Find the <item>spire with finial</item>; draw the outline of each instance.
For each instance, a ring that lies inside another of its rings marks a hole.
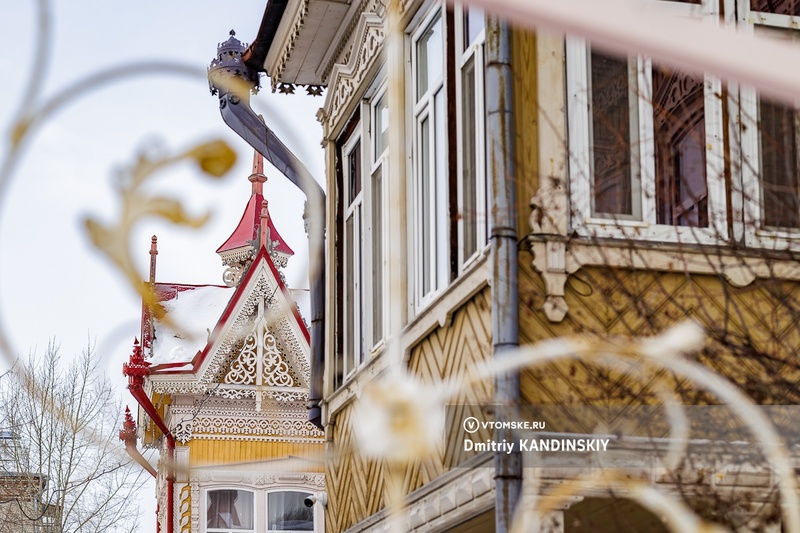
[[[263,184],[267,181],[267,177],[264,174],[264,164],[263,155],[255,149],[254,152],[252,174],[247,178],[251,183],[251,195],[263,195]]]

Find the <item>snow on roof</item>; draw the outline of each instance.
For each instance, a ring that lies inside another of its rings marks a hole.
[[[175,291],[173,297],[161,302],[169,318],[179,326],[182,331],[178,332],[158,320],[154,320],[155,337],[153,344],[153,356],[150,361],[152,365],[171,363],[189,363],[198,352],[204,349],[211,331],[213,331],[234,291],[234,287],[204,286],[197,286]]]

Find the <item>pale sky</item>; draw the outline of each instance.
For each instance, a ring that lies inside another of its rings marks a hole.
[[[250,194],[251,149],[221,121],[216,97],[210,96],[205,77],[150,75],[106,85],[85,95],[49,120],[28,145],[5,196],[0,201],[0,313],[16,350],[0,360],[0,369],[5,369],[13,358],[43,349],[55,337],[65,358],[81,351],[89,341],[96,345],[102,368],[119,386],[122,399],[134,409],[135,401],[125,392],[121,368],[139,331],[140,300],[108,261],[91,248],[81,222],[88,215],[110,222],[119,204],[113,188],[114,169],[131,163],[141,146],[160,146],[168,152],[180,151],[205,140],[223,137],[240,155],[235,169],[220,183],[213,182],[187,163],[160,174],[154,184],[159,192],[179,196],[195,215],[211,209],[213,220],[200,231],[176,229],[158,221],[146,220],[137,229],[132,246],[142,273],[146,274],[150,235],[159,235],[158,281],[221,284],[222,266],[214,252],[236,226]],[[61,0],[54,5],[52,42],[48,71],[39,76],[44,100],[89,74],[113,66],[145,60],[177,61],[204,70],[232,28],[243,42],[255,38],[266,0],[207,1],[157,1]],[[3,0],[0,34],[4,35],[5,51],[0,55],[2,155],[7,151],[9,125],[21,100],[23,87],[31,71],[36,31],[34,2]],[[253,106],[320,181],[324,173],[320,126],[314,117],[324,98],[306,96],[301,88],[295,96],[273,94],[265,77],[263,91],[253,98]],[[308,246],[301,218],[304,196],[270,166],[265,192],[276,227],[297,255],[289,261],[289,287],[308,287],[305,266]],[[143,532],[153,527],[152,510],[142,520]],[[146,501],[152,498],[151,487],[144,494]]]

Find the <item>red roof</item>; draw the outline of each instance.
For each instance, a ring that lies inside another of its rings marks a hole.
[[[261,223],[261,211],[264,200],[263,193],[263,184],[267,179],[263,173],[264,163],[263,157],[258,151],[254,151],[253,165],[252,172],[248,179],[252,183],[251,196],[240,221],[237,227],[227,240],[215,252],[220,253],[248,245],[258,237]],[[284,241],[273,224],[271,216],[267,222],[271,241],[276,242],[276,251],[289,255],[294,255],[293,251]]]

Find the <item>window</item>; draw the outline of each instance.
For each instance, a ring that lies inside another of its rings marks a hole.
[[[362,147],[360,130],[356,121],[356,127],[350,136],[345,140],[341,150],[343,173],[343,192],[345,200],[344,257],[344,358],[343,375],[345,379],[353,373],[358,365],[364,361],[364,342],[363,331],[364,303],[363,292],[364,272],[362,259],[364,250],[363,241],[363,202],[362,179]]]
[[[297,532],[314,531],[314,517],[313,508],[305,506],[304,499],[311,494],[300,492],[272,492],[267,495],[267,519],[268,531]]]
[[[311,494],[307,491],[297,490],[284,490],[269,492],[262,490],[246,490],[235,488],[216,488],[205,491],[206,518],[205,529],[201,528],[206,533],[237,533],[280,532],[296,533],[316,531],[316,524],[321,515],[315,515],[320,510],[319,506],[306,507],[303,500]]]
[[[388,136],[389,118],[388,99],[386,87],[382,87],[368,104],[371,119],[370,130],[372,138],[370,192],[368,232],[370,236],[369,241],[369,249],[371,280],[369,287],[369,297],[371,316],[368,326],[369,330],[370,347],[374,350],[379,347],[385,337],[384,292],[387,284],[385,263],[387,254],[386,245],[386,192],[385,182],[388,175]]]
[[[375,81],[367,90],[359,108],[337,142],[339,185],[343,218],[341,231],[342,255],[338,262],[341,266],[341,294],[340,305],[342,340],[341,353],[337,357],[334,387],[339,387],[374,353],[381,349],[385,335],[384,295],[386,284],[386,193],[385,180],[388,173],[388,136],[389,118],[386,87]]]
[[[751,245],[784,248],[800,237],[800,185],[798,178],[800,152],[798,148],[800,115],[796,106],[762,97],[751,88],[742,87],[740,91],[741,159],[743,218],[746,242]],[[792,0],[740,0],[740,22],[750,25],[753,30],[762,36],[790,42],[800,41],[800,32],[795,30],[796,16],[800,15],[800,3]]]
[[[413,200],[411,204],[413,224],[414,302],[416,310],[425,307],[449,281],[448,198],[446,111],[444,23],[440,10],[436,10],[425,18],[417,31],[411,36],[411,69],[413,92]]]
[[[207,491],[206,518],[206,529],[207,533],[254,532],[254,497],[253,492],[243,490],[227,489]]]
[[[598,237],[637,237],[673,241],[718,242],[728,236],[722,151],[721,84],[719,80],[695,77],[654,64],[646,57],[617,57],[593,48],[581,39],[569,38],[567,42],[570,181],[574,229],[583,235]],[[691,16],[700,13],[713,18],[714,5],[711,1],[703,9],[681,2],[669,2],[670,6]]]
[[[455,12],[457,69],[456,74],[457,119],[458,123],[458,174],[457,201],[458,261],[459,273],[473,261],[483,249],[488,237],[487,195],[485,165],[484,84],[484,34],[485,18],[482,9],[458,5]]]

